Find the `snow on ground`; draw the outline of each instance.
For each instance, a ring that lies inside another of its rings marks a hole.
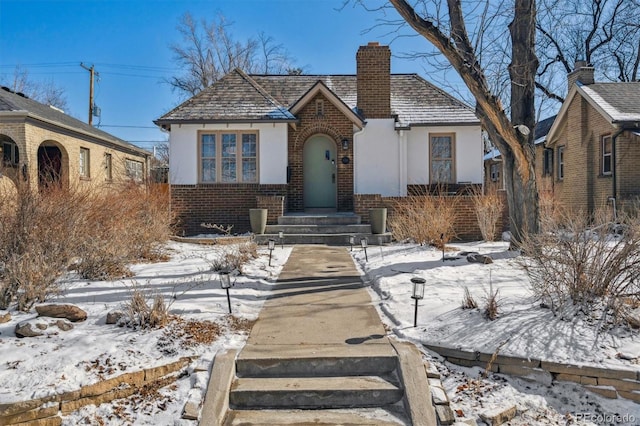
[[[36,312],[24,313],[11,311],[12,320],[0,326],[0,404],[45,396],[51,394],[74,390],[97,381],[127,372],[169,363],[185,356],[197,356],[210,360],[220,348],[240,348],[246,339],[246,332],[232,332],[225,328],[220,338],[211,345],[183,346],[167,329],[137,330],[105,324],[107,312],[121,308],[130,299],[134,286],[150,296],[160,293],[170,305],[170,312],[188,320],[211,321],[225,325],[228,321],[228,305],[225,291],[221,289],[217,273],[211,271],[211,262],[231,246],[218,245],[212,246],[178,243],[168,243],[169,261],[160,263],[132,265],[131,269],[136,276],[116,281],[88,281],[73,276],[63,282],[64,293],[51,302],[74,303],[88,312],[88,320],[74,324],[73,330],[46,337],[17,339],[14,332],[16,323],[37,317]],[[114,409],[106,404],[97,408],[89,406],[66,418],[64,424],[100,423],[99,418],[107,424],[123,424],[128,419],[136,424],[173,424],[179,417],[191,385],[189,378],[177,381],[174,389],[163,389],[147,401],[133,401],[119,409],[120,417],[114,416]],[[268,292],[291,251],[290,246],[273,250],[272,266],[268,266],[269,259],[268,250],[259,248],[260,257],[243,268],[243,273],[232,278],[235,283],[230,292],[233,316],[255,321]]]
[[[447,245],[444,263],[442,252],[432,247],[407,244],[368,248],[368,261],[360,248],[352,253],[371,288],[372,297],[384,322],[395,334],[418,344],[431,344],[493,354],[501,344],[500,354],[526,357],[558,362],[586,364],[602,367],[640,370],[638,361],[626,361],[615,357],[620,352],[640,358],[640,332],[621,326],[597,334],[598,318],[564,319],[541,307],[530,290],[528,276],[518,266],[515,252],[508,251],[508,243],[491,243],[464,243]],[[515,405],[524,413],[508,424],[515,425],[552,424],[626,424],[640,424],[640,405],[627,400],[607,400],[570,383],[535,383],[495,374],[479,380],[485,371],[480,368],[466,368],[443,362],[441,357],[425,350],[425,355],[440,371],[453,408],[468,416],[476,417],[483,412]],[[493,321],[485,319],[481,308],[488,293],[497,289],[500,301],[498,318]],[[412,297],[412,276],[426,279],[424,298],[419,301],[418,326],[414,328],[415,301]],[[490,255],[495,263],[487,264],[470,263],[460,253],[464,251]],[[461,309],[465,286],[475,299],[480,309]]]
[[[17,339],[13,332],[17,322],[36,317],[35,313],[12,312],[12,321],[0,326],[0,404],[74,389],[120,373],[167,363],[184,356],[199,356],[208,361],[222,348],[242,347],[247,333],[230,331],[226,296],[215,273],[210,271],[212,260],[229,247],[221,245],[207,246],[173,242],[167,245],[172,259],[164,263],[133,265],[134,277],[115,281],[88,281],[70,276],[64,284],[66,290],[56,301],[77,304],[88,312],[89,320],[76,324],[73,330],[49,337]],[[490,255],[495,261],[489,265],[468,263],[464,258],[442,262],[442,253],[433,248],[404,244],[368,248],[368,263],[359,247],[352,252],[356,263],[366,275],[364,279],[370,285],[372,298],[384,321],[392,332],[419,345],[427,343],[491,352],[504,343],[500,353],[557,361],[626,368],[640,368],[638,364],[616,358],[618,352],[640,356],[640,335],[620,326],[598,336],[595,332],[596,319],[562,320],[540,306],[529,290],[527,276],[518,268],[514,253],[508,252],[504,243],[476,243],[472,244],[451,244],[445,256],[454,257],[461,251],[474,251]],[[536,383],[494,374],[484,375],[483,369],[460,367],[443,362],[441,357],[425,350],[425,357],[439,370],[454,410],[465,416],[477,419],[484,412],[515,405],[522,414],[508,424],[514,425],[617,424],[640,424],[640,405],[626,400],[607,400],[570,383]],[[152,294],[161,292],[171,304],[170,311],[187,320],[214,321],[223,327],[220,338],[211,345],[184,347],[165,330],[137,330],[105,324],[106,313],[129,300],[134,285]],[[105,424],[192,425],[196,423],[179,419],[183,405],[197,375],[192,375],[146,396],[136,396],[95,407],[88,406],[64,418],[64,425]],[[246,266],[230,292],[234,317],[254,320],[292,248],[278,247],[273,252],[272,267],[268,267],[268,250],[260,248],[260,257]],[[490,284],[500,292],[500,314],[496,321],[485,320],[480,310],[461,310],[461,303],[465,285],[481,307]],[[419,302],[418,327],[413,327],[414,303],[410,278],[415,276],[426,278],[425,298]]]

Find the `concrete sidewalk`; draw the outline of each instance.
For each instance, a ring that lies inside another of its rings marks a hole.
[[[399,392],[404,393],[404,413],[393,413],[407,418],[399,422],[374,422],[378,424],[399,424],[436,425],[435,412],[430,400],[430,393],[420,354],[413,345],[390,342],[382,323],[349,253],[346,248],[314,245],[295,246],[257,320],[245,346],[236,358],[230,390],[223,405],[228,407],[229,398],[234,401],[247,400],[249,405],[262,396],[255,393],[248,396],[237,396],[245,387],[257,381],[288,377],[291,382],[287,387],[314,386],[308,380],[323,381],[344,378],[345,384],[359,376],[397,377]],[[225,424],[308,424],[283,422],[273,423],[275,412],[257,408],[245,407],[229,410]],[[371,417],[361,423],[354,420],[349,416],[365,419],[367,415],[379,416],[379,412],[372,414],[345,414],[344,421],[318,424],[370,424]],[[310,412],[319,417],[336,414],[317,410],[299,410],[291,416],[300,418]],[[208,391],[201,424],[212,424],[206,419],[213,414],[206,409],[212,398]],[[266,398],[264,407],[276,408],[282,402]],[[412,371],[399,371],[408,365]],[[292,402],[298,396],[286,396]],[[262,417],[262,422],[252,420]],[[306,380],[302,385],[297,380]],[[272,395],[280,393],[277,389]]]

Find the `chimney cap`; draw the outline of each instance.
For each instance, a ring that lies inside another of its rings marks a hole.
[[[576,60],[574,64],[574,70],[578,70],[582,68],[590,68],[594,67],[585,60]]]
[[[368,46],[379,46],[379,42],[375,41],[370,41],[372,42],[368,42]]]

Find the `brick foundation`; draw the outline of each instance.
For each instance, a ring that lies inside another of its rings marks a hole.
[[[458,239],[465,241],[469,241],[482,240],[482,236],[478,225],[472,198],[471,196],[458,196],[451,196],[451,201],[456,203],[457,209],[457,215],[455,223],[455,228]],[[393,217],[395,207],[405,197],[383,197],[378,194],[356,194],[354,197],[354,213],[360,216],[363,223],[369,223],[369,218],[368,209],[373,208],[387,207],[388,211],[388,217]],[[508,213],[506,205],[506,193],[502,192],[498,193],[503,197],[503,205],[505,206],[502,217],[498,220],[498,232],[505,230],[508,223]]]
[[[177,217],[177,235],[194,235],[207,233],[207,229],[200,227],[201,223],[214,223],[222,226],[233,225],[232,233],[244,233],[250,231],[249,209],[256,208],[269,208],[268,224],[275,223],[278,216],[284,213],[284,200],[287,190],[287,185],[233,184],[209,184],[205,185],[171,185],[171,201],[172,209]]]

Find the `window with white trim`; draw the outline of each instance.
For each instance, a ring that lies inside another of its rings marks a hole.
[[[200,171],[200,182],[205,183],[258,183],[258,132],[229,132],[221,131],[219,132],[201,132],[199,137]]]
[[[602,156],[601,167],[601,171],[602,175],[612,175],[612,140],[611,135],[606,135],[601,137],[601,148]]]
[[[564,177],[564,155],[565,147],[563,146],[559,146],[557,150],[558,164],[558,180],[562,180]]]
[[[129,159],[125,159],[125,172],[126,176],[136,182],[142,182],[144,175],[144,168],[142,162]]]
[[[491,181],[495,182],[499,181],[500,175],[500,165],[499,163],[495,163],[490,165],[490,173]]]
[[[89,149],[85,148],[80,148],[79,163],[79,173],[81,177],[86,178],[90,178],[90,153]]]
[[[455,183],[455,168],[454,159],[455,145],[454,134],[430,134],[430,177],[431,183]]]
[[[112,154],[106,153],[105,156],[105,179],[109,181],[111,181],[113,176],[112,175]]]
[[[17,144],[11,140],[7,138],[7,140],[2,141],[2,164],[6,166],[17,166],[19,163],[19,150]]]

